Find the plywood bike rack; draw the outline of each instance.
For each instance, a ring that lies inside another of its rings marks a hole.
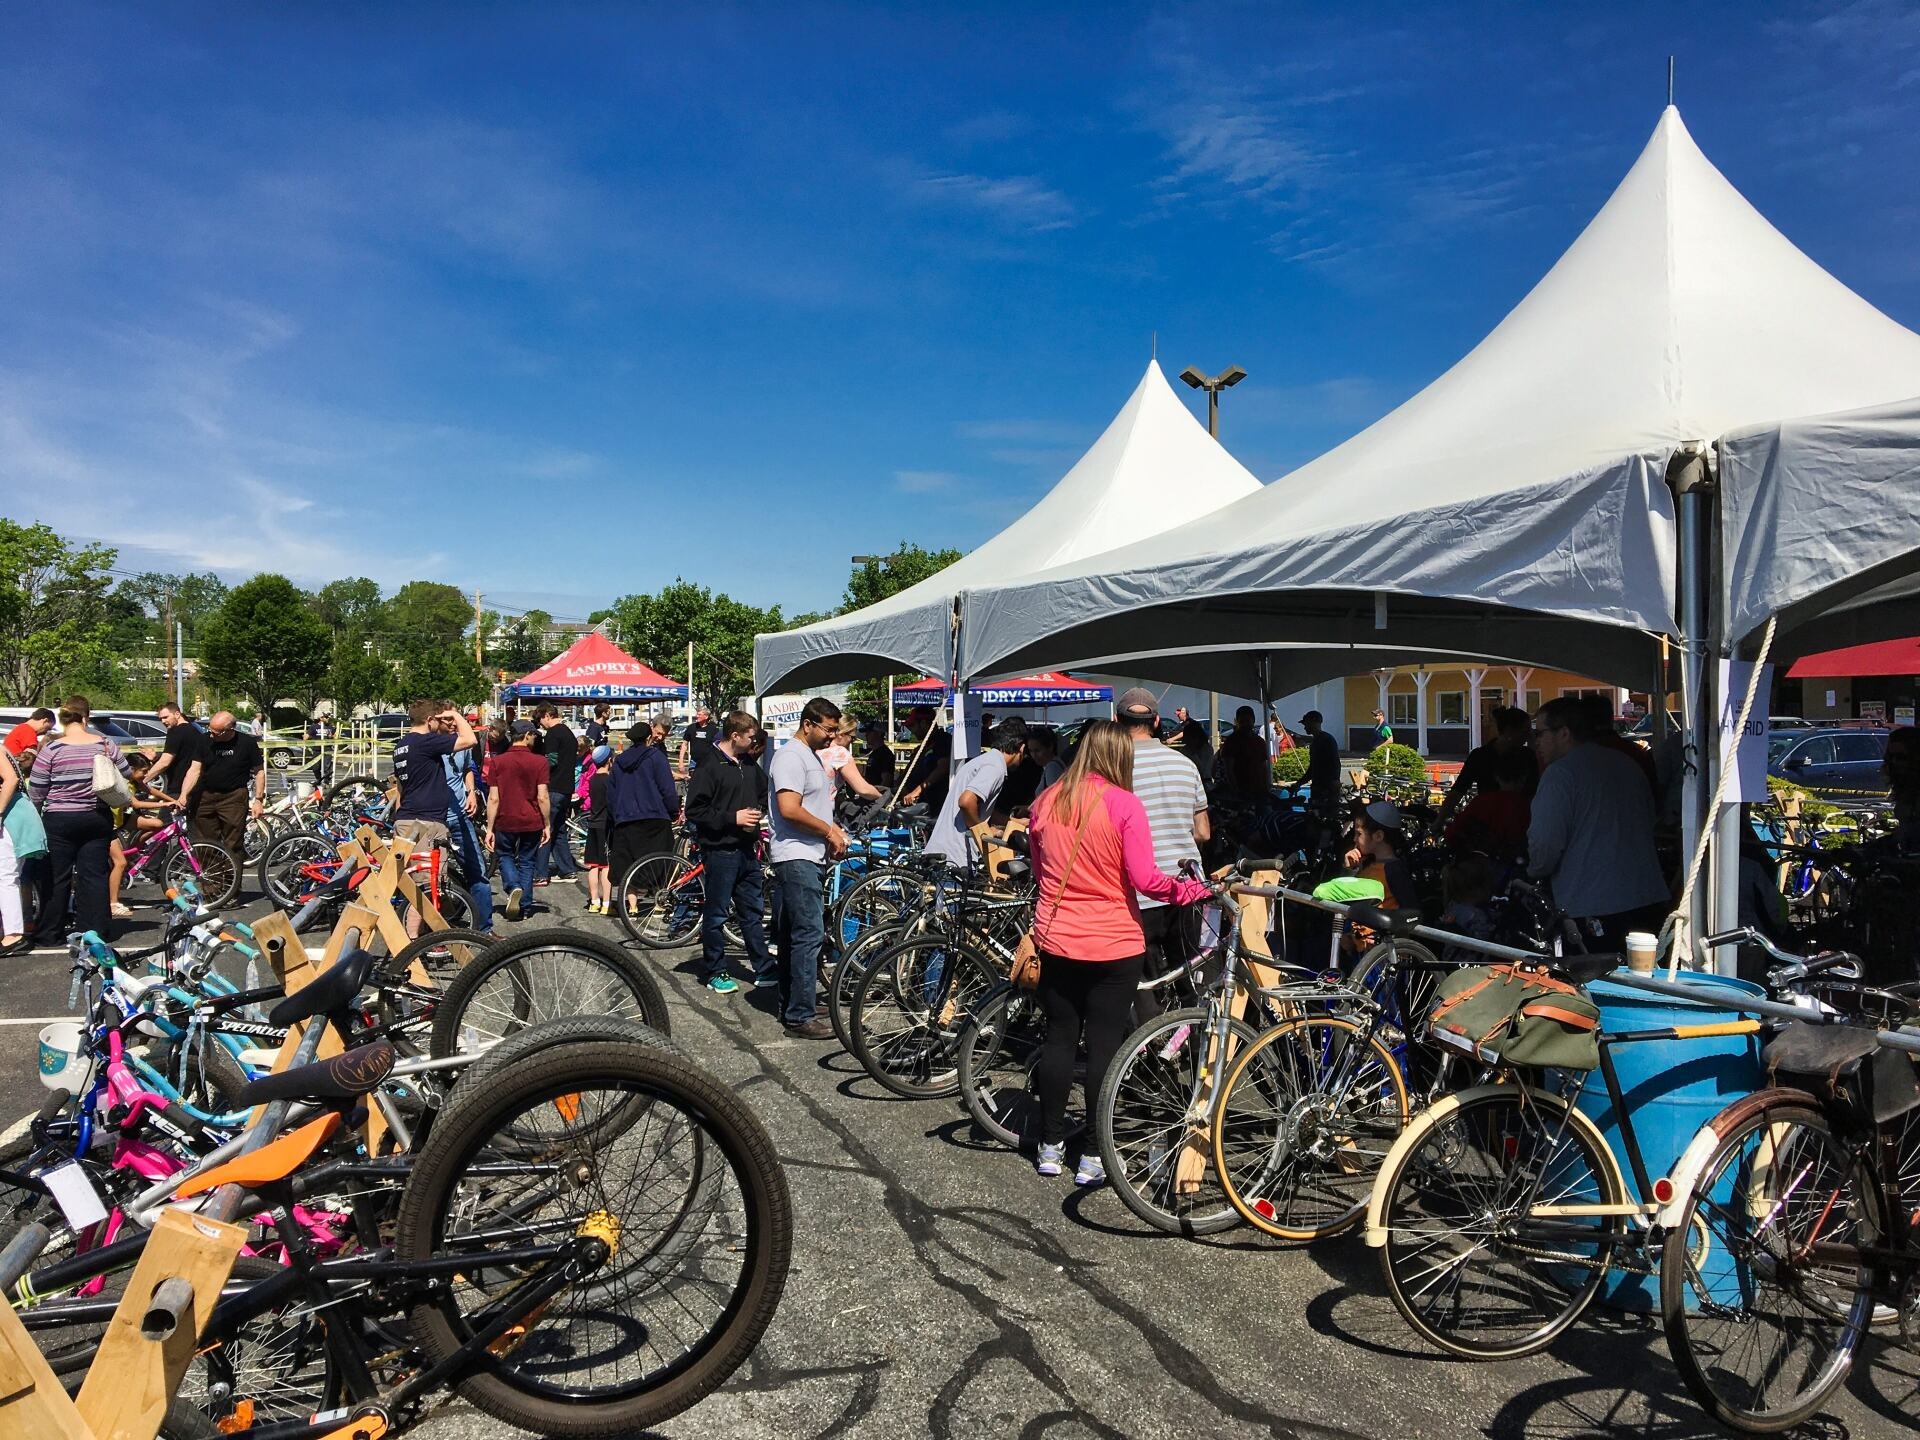
[[[75,1400],[69,1398],[11,1305],[0,1303],[0,1440],[154,1440],[195,1352],[199,1333],[208,1320],[249,1232],[245,1227],[170,1208],[159,1215]],[[351,932],[373,933],[381,917],[363,906],[347,905],[320,955],[311,955],[279,914],[252,927],[264,953],[291,995],[337,961]],[[306,1024],[292,1027],[271,1068],[276,1074],[290,1065]],[[341,1052],[339,1038],[329,1033],[320,1041],[319,1059]],[[370,1153],[379,1114],[375,1109],[369,1118]],[[392,917],[391,904],[378,907]]]

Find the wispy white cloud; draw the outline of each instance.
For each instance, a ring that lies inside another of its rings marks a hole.
[[[964,477],[949,471],[929,470],[895,470],[893,476],[894,488],[902,494],[927,494],[947,490],[963,483]]]
[[[992,420],[959,422],[954,427],[955,435],[965,440],[1040,443],[1067,443],[1086,438],[1085,426],[1062,421],[1012,418]]]
[[[1075,206],[1066,196],[1038,177],[1021,175],[996,176],[968,173],[929,174],[920,178],[916,187],[918,195],[928,202],[981,214],[1006,228],[1032,232],[1060,230],[1075,224],[1079,217]]]

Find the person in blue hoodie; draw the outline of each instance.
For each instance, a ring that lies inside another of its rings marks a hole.
[[[608,849],[612,882],[617,891],[635,862],[644,856],[672,851],[674,823],[681,810],[670,761],[663,747],[669,728],[658,720],[634,725],[628,732],[629,746],[612,760],[608,785],[611,813]]]

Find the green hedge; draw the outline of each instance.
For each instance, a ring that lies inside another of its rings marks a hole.
[[[1377,746],[1367,757],[1366,766],[1370,779],[1377,780],[1384,778],[1423,784],[1427,778],[1426,763],[1414,748],[1394,743]]]
[[[1275,785],[1294,785],[1302,782],[1309,767],[1310,753],[1308,746],[1297,745],[1291,749],[1282,752],[1272,760],[1272,778]]]

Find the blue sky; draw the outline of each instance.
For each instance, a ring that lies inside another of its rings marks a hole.
[[[1012,520],[1070,466],[1138,381],[1156,331],[1165,368],[1245,366],[1252,378],[1223,399],[1223,440],[1269,480],[1375,419],[1459,358],[1545,272],[1625,172],[1658,118],[1671,51],[1683,116],[1706,153],[1791,240],[1895,319],[1920,329],[1920,8],[1860,0],[1839,6],[977,6],[309,5],[11,5],[0,18],[0,513],[119,543],[130,566],[447,580],[501,603],[571,614],[682,575],[789,613],[837,602],[850,555],[911,541],[969,547]]]

